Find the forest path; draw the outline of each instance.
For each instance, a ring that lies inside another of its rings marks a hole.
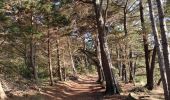
[[[20,96],[15,96],[10,99],[11,100],[124,100],[127,96],[118,95],[106,96],[104,94],[105,89],[102,86],[102,85],[96,83],[97,77],[95,76],[80,76],[78,80],[61,82],[57,82],[54,86],[49,86],[48,84],[50,83],[44,84],[41,88],[38,93],[33,91],[30,91],[26,92],[26,95]]]
[[[43,99],[46,100],[123,100],[120,98],[124,98],[123,96],[115,95],[111,97],[104,96],[104,89],[101,85],[96,83],[97,77],[91,76],[84,76],[82,77],[78,77],[80,78],[76,81],[72,81],[62,82],[55,85],[56,86],[42,88],[42,90],[41,94],[45,96],[45,98],[48,97],[48,99]]]
[[[38,89],[33,89],[22,91],[15,91],[12,97],[9,98],[9,100],[130,100],[132,99],[127,99],[130,90],[136,87],[132,84],[125,84],[121,82],[120,85],[123,91],[121,94],[122,95],[116,95],[108,96],[104,95],[104,93],[105,89],[102,86],[102,85],[96,83],[97,78],[94,74],[94,76],[90,75],[92,76],[80,76],[78,80],[71,80],[63,82],[58,82],[53,86],[49,86],[49,82],[45,83],[42,84],[45,84]],[[141,98],[138,100],[164,100],[163,97],[163,92],[162,88],[158,87],[154,89],[154,90],[147,93],[148,92],[135,92],[136,97],[137,97]],[[134,95],[134,92],[130,92],[133,93]]]

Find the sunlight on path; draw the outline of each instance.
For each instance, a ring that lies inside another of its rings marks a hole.
[[[96,83],[97,77],[91,76],[85,76],[83,77],[79,77],[79,79],[75,81],[58,82],[58,83],[53,86],[48,86],[42,87],[39,93],[33,95],[29,95],[29,94],[25,96],[17,96],[9,100],[125,100],[123,99],[127,97],[125,96],[116,95],[110,96],[105,96],[103,95],[105,90],[101,85]]]

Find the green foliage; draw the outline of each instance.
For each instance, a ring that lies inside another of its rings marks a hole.
[[[8,17],[2,12],[0,12],[0,22],[4,22],[8,20]]]
[[[92,65],[87,67],[89,68],[85,70],[88,70],[88,72],[94,74],[96,71],[96,67]]]
[[[44,2],[44,0],[40,0],[39,4],[38,2],[38,7],[37,7],[40,12],[43,13],[48,14],[52,12],[53,8],[53,4],[49,2]]]
[[[49,77],[49,74],[47,70],[43,69],[39,69],[39,71],[38,75],[40,79],[44,79]]]
[[[32,73],[24,63],[23,65],[19,66],[19,74],[23,77],[27,79],[31,79],[32,75],[31,77]]]
[[[54,13],[52,22],[50,23],[54,26],[58,26],[61,27],[69,25],[70,22],[68,18],[67,18],[63,15],[56,13]]]
[[[73,0],[61,0],[61,5],[63,5],[68,4],[73,2]]]
[[[4,0],[0,0],[0,10],[4,5]]]

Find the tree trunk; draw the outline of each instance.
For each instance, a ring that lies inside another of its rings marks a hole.
[[[148,42],[148,36],[146,32],[145,24],[143,12],[143,4],[142,0],[140,0],[139,7],[140,5],[140,17],[142,29],[143,37],[144,48],[145,56],[145,61],[146,71],[146,75],[147,81],[146,86],[147,86],[151,83],[149,82],[150,80],[150,74],[149,69],[150,71],[149,58],[150,53],[149,55]]]
[[[120,53],[118,47],[119,46],[116,46],[116,50],[117,60],[117,67],[119,70],[119,76],[121,76],[121,71],[120,73],[121,69],[120,66],[121,68],[120,63]]]
[[[59,36],[58,38],[59,34],[57,37],[57,41],[56,45],[57,49],[57,58],[58,72],[58,76],[60,81],[63,81],[62,72],[61,66],[60,63],[60,56],[59,43]]]
[[[50,85],[52,86],[54,83],[53,74],[52,70],[54,69],[52,69],[51,58],[51,46],[50,35],[49,28],[48,30],[48,64],[50,77]]]
[[[24,53],[25,51],[24,58],[24,62],[27,70],[30,72],[32,71],[32,68],[30,62],[30,53],[29,49],[30,51],[29,46],[26,42],[24,45]],[[32,75],[31,74],[27,77],[30,78],[31,78]]]
[[[127,8],[128,0],[126,0],[126,3],[124,9],[124,29],[125,35],[126,37],[128,33],[127,30],[127,9],[126,11]]]
[[[70,61],[71,59],[71,64],[73,71],[74,78],[75,77],[77,77],[77,72],[75,66],[73,57],[70,45],[69,36],[67,39],[67,43],[69,51]]]
[[[130,83],[134,82],[134,75],[133,77],[134,73],[133,75],[134,71],[134,62],[132,60],[133,53],[130,47],[130,51],[129,56],[130,60],[129,73],[129,81]]]
[[[0,83],[0,100],[3,100],[7,98],[7,97],[2,87],[1,81]]]
[[[120,63],[119,68],[119,76],[121,77],[122,76],[123,64],[121,59],[123,58],[121,54],[122,54],[123,51],[121,46],[120,44],[118,52],[119,54],[119,60],[120,58],[119,63]]]
[[[34,33],[31,33],[30,44],[30,66],[32,67],[33,71],[33,75],[36,82],[37,84],[38,82],[38,76],[37,69],[35,63],[35,48],[34,37]],[[31,27],[33,27],[33,11],[31,11],[31,18],[30,16]]]
[[[88,64],[87,57],[85,54],[83,59],[84,61],[84,66],[85,68],[89,68]],[[85,38],[84,36],[82,43],[83,41],[83,49],[86,50],[86,45]],[[90,70],[92,69],[87,69]]]
[[[168,35],[167,30],[165,19],[165,16],[163,7],[163,3],[162,0],[156,0],[157,4],[158,12],[159,20],[160,30],[162,43],[162,47],[163,51],[164,61],[166,71],[167,79],[168,87],[169,95],[168,93],[169,99],[170,100],[170,64],[169,57],[170,59],[169,55],[169,51],[168,38],[167,33]]]
[[[98,74],[98,78],[97,82],[103,83],[102,82],[104,81],[104,77],[103,72],[101,59],[100,48],[100,44],[99,39],[97,34],[96,39],[96,49],[97,53],[96,51],[97,55],[98,64],[97,68]]]
[[[128,83],[127,80],[127,75],[126,64],[123,64],[122,67],[122,81],[125,81],[123,82]]]
[[[168,88],[167,79],[167,75],[165,73],[166,71],[165,70],[164,59],[160,43],[158,35],[158,32],[154,17],[154,15],[152,7],[152,1],[150,0],[148,0],[149,10],[150,17],[152,28],[153,33],[156,47],[157,49],[158,60],[159,62],[160,72],[162,80],[164,92],[165,98],[165,100],[170,100]]]
[[[35,47],[33,41],[33,35],[32,33],[30,44],[30,63],[33,70],[33,75],[36,82],[38,82],[38,78],[37,69],[35,63]]]
[[[162,80],[161,77],[158,81],[157,86],[160,86]]]
[[[104,19],[102,15],[102,10],[99,2],[99,5],[98,3],[94,3],[94,6],[96,15],[96,19],[98,32],[98,36],[100,44],[100,48],[101,58],[103,70],[106,82],[106,94],[117,94],[118,92],[117,87],[116,89],[116,84],[113,84],[113,81],[111,69],[112,66],[109,65],[112,63],[109,63],[109,57],[110,59],[109,55],[110,56],[107,42],[106,38],[105,27]]]
[[[147,84],[147,86],[148,90],[152,90],[154,86],[154,71],[155,65],[156,51],[156,47],[155,45],[153,50],[151,63],[149,71],[150,75],[149,76],[149,80]]]
[[[62,70],[63,74],[63,78],[65,82],[66,80],[67,75],[65,74],[67,74],[66,69],[65,60],[65,56],[64,55],[65,51],[63,50],[62,58],[63,66]]]

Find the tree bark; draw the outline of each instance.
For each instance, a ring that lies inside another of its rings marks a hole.
[[[149,55],[148,42],[148,37],[145,26],[145,23],[143,11],[143,4],[142,0],[140,0],[139,7],[140,5],[140,17],[142,29],[143,37],[144,48],[145,56],[145,61],[146,71],[146,75],[147,81],[146,86],[150,85],[150,81],[149,83],[150,79],[150,74],[149,69],[150,71],[149,58],[150,53]]]
[[[33,76],[37,84],[38,82],[38,76],[37,69],[35,63],[35,48],[34,37],[34,33],[29,33],[31,34],[30,37],[31,35],[30,42],[30,66],[32,67],[33,71]],[[31,11],[31,18],[30,16],[31,27],[33,27],[33,11]]]
[[[100,3],[97,2],[97,4],[95,1],[94,5],[96,17],[97,26],[98,32],[98,36],[100,44],[100,48],[101,58],[103,70],[106,82],[106,94],[117,94],[118,92],[117,87],[116,89],[116,84],[113,84],[114,81],[113,78],[111,70],[112,65],[111,67],[110,63],[111,64],[109,61],[110,56],[107,42],[106,38],[105,25],[104,19],[102,15],[102,8],[100,4]],[[106,17],[105,15],[104,17]]]
[[[160,86],[162,80],[161,77],[158,81],[157,86]]]
[[[149,70],[150,75],[148,76],[150,77],[147,85],[148,90],[152,90],[154,86],[154,70],[155,66],[156,52],[156,47],[155,45],[153,50],[151,64]]]
[[[97,55],[98,65],[97,69],[98,73],[98,78],[97,82],[98,82],[102,83],[105,79],[103,73],[102,64],[101,59],[100,48],[100,44],[99,39],[97,34],[96,39],[96,49],[97,53],[96,51]]]
[[[49,27],[48,30],[48,65],[49,69],[50,81],[50,82],[51,87],[54,83],[53,74],[52,70],[53,71],[52,65],[51,62],[51,45],[50,36]]]
[[[127,9],[126,11],[127,8],[128,0],[126,0],[126,3],[124,9],[124,28],[125,36],[129,35],[128,34],[127,27]]]
[[[60,81],[63,81],[62,72],[61,66],[60,63],[60,55],[59,42],[59,34],[57,37],[57,42],[56,40],[57,44],[56,42],[57,52],[57,58],[58,72],[58,76]]]
[[[133,53],[130,47],[130,51],[129,56],[130,60],[129,73],[129,81],[130,83],[134,82],[134,73],[133,75],[134,71],[134,62],[132,57],[133,55]]]
[[[169,59],[169,57],[170,59],[169,54],[170,56],[169,51],[168,38],[167,33],[168,35],[167,31],[165,19],[164,9],[163,8],[163,4],[162,0],[156,0],[157,4],[158,11],[160,30],[162,43],[162,47],[163,51],[164,61],[166,72],[167,77],[168,89],[169,94],[168,95],[170,100],[170,63]]]
[[[70,40],[68,36],[67,41],[67,43],[69,51],[69,54],[71,62],[72,70],[73,68],[73,73],[74,77],[77,77],[77,72],[75,66],[73,57],[70,45],[70,41],[68,40]]]
[[[33,35],[32,33],[30,44],[30,63],[33,70],[33,75],[36,82],[38,82],[38,76],[37,69],[35,63],[35,47],[33,41]]]
[[[119,75],[121,78],[122,74],[123,66],[122,60],[119,60],[120,65],[119,66]],[[119,45],[119,51],[118,49],[119,54],[119,58],[122,59],[123,58],[121,54],[122,54],[123,51],[121,45]]]

